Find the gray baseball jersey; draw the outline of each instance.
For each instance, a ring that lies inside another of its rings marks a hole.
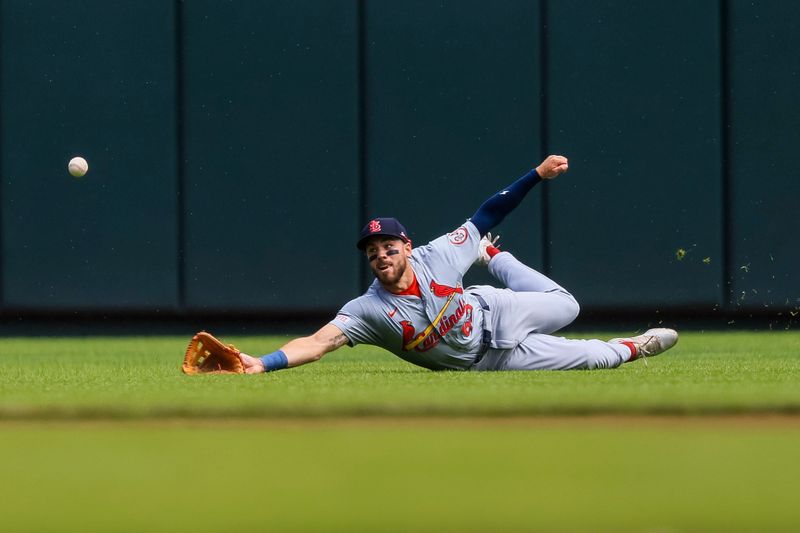
[[[480,233],[469,220],[463,226],[420,247],[413,249],[409,261],[415,273],[421,296],[399,295],[386,291],[376,278],[365,294],[345,304],[331,323],[341,330],[351,345],[368,344],[380,346],[409,362],[432,370],[451,369],[468,369],[486,348],[483,344],[484,324],[483,310],[476,296],[462,287],[462,277],[479,255]]]

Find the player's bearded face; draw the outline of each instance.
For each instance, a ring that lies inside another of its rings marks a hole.
[[[372,242],[367,244],[366,253],[372,270],[377,279],[384,285],[392,285],[398,282],[402,277],[408,267],[408,263],[406,255],[406,247],[402,240],[398,239],[385,239],[378,242]]]

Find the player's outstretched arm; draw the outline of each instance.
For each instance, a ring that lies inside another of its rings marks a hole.
[[[240,358],[244,366],[246,373],[251,374],[298,366],[319,360],[322,356],[341,347],[347,343],[347,339],[340,329],[331,324],[327,324],[311,336],[293,339],[277,351],[262,357],[253,357],[240,352]]]
[[[470,219],[482,236],[501,222],[513,209],[517,207],[528,192],[540,181],[544,179],[552,179],[568,170],[568,161],[566,157],[559,155],[549,155],[542,163],[507,187],[498,192],[483,203]]]

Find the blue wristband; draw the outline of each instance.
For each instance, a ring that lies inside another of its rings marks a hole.
[[[287,357],[283,351],[279,350],[277,351],[259,358],[263,364],[265,372],[273,371],[283,369],[288,367],[288,361]]]

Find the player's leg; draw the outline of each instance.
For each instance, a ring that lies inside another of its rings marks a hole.
[[[671,348],[677,343],[678,335],[674,330],[664,328],[650,329],[642,335],[627,338],[613,339],[608,342],[596,339],[584,340],[569,339],[543,334],[532,334],[527,337],[515,348],[506,350],[489,350],[474,370],[561,370],[613,368],[645,356],[655,356]]]
[[[579,313],[579,305],[568,292],[557,290],[549,292],[516,292],[510,289],[502,289],[486,286],[470,288],[482,297],[490,309],[488,316],[490,322],[487,326],[493,331],[494,338],[502,345],[514,346],[532,333],[543,333],[548,334],[557,331],[573,321]]]
[[[511,290],[519,292],[540,292],[544,293],[558,291],[569,295],[569,292],[554,281],[543,274],[517,260],[510,252],[500,252],[494,256],[488,264],[488,270],[495,278]]]
[[[509,289],[496,295],[496,306],[500,314],[496,316],[496,328],[501,328],[500,334],[520,340],[530,333],[553,333],[571,323],[578,315],[580,308],[578,303],[569,292],[551,279],[522,263],[508,252],[502,252],[495,255],[488,264],[489,272]]]
[[[615,368],[631,359],[631,351],[624,344],[610,343],[599,340],[575,340],[543,334],[530,334],[515,348],[507,350],[489,350],[473,370],[561,370]]]
[[[558,370],[615,368],[628,361],[631,357],[631,352],[626,345],[605,342],[597,339],[587,340],[578,340],[539,334],[532,334],[511,353],[506,362],[506,370]]]

